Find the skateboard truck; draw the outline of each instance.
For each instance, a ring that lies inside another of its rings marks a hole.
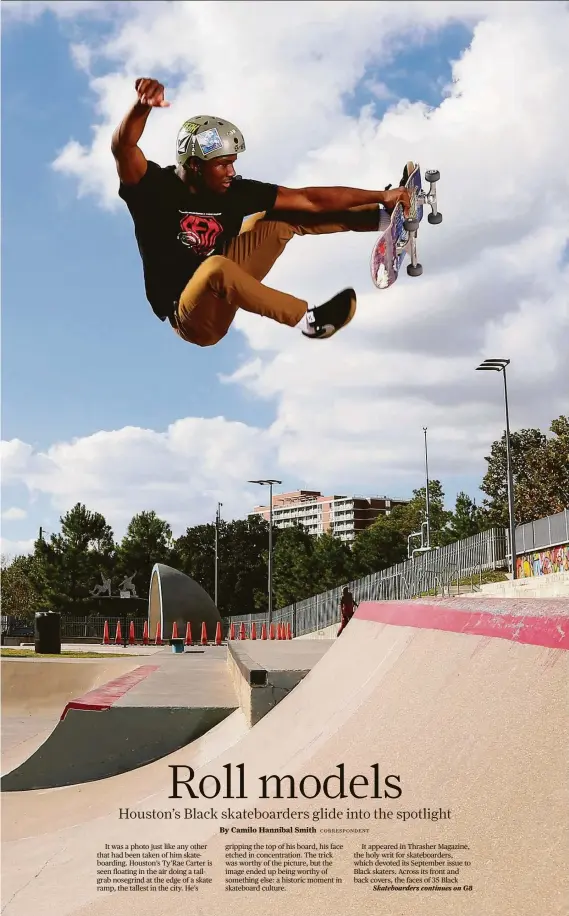
[[[427,217],[430,224],[436,225],[442,223],[442,215],[437,208],[436,182],[441,178],[438,170],[427,170],[424,175],[430,186],[428,191],[421,190],[417,192],[415,206],[431,206],[431,212]],[[404,228],[408,233],[408,239],[405,243],[398,246],[398,254],[407,249],[411,262],[407,267],[408,275],[414,277],[421,276],[423,272],[423,267],[417,260],[416,240],[420,222],[418,218],[407,218],[404,222]]]
[[[430,186],[428,193],[421,191],[420,193],[423,203],[431,207],[431,212],[427,217],[429,224],[436,225],[442,223],[442,215],[437,208],[436,182],[440,179],[440,172],[437,170],[427,170],[425,173],[425,180],[429,182]]]

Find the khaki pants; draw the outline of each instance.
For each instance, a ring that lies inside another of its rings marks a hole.
[[[307,311],[308,305],[306,301],[268,287],[261,283],[294,235],[314,235],[350,231],[378,231],[380,206],[373,205],[356,208],[340,213],[315,214],[302,212],[278,211],[257,214],[246,220],[239,235],[229,245],[224,255],[211,255],[196,271],[181,294],[177,311],[171,322],[177,333],[185,340],[202,347],[214,345],[226,335],[233,321],[238,308],[269,318],[292,327],[296,326]]]

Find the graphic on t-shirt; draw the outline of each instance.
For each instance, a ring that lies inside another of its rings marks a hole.
[[[224,229],[214,214],[195,213],[180,211],[183,217],[180,223],[181,231],[178,235],[178,240],[200,257],[205,257],[213,252],[217,239]]]

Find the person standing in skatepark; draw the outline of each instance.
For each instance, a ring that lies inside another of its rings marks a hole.
[[[358,607],[358,603],[354,601],[353,595],[347,586],[343,590],[340,604],[341,620],[341,624],[337,634],[339,637],[353,616],[356,608]]]
[[[146,296],[157,318],[169,322],[181,338],[200,347],[213,346],[225,337],[239,308],[293,327],[299,326],[303,336],[314,339],[329,338],[351,321],[356,311],[356,293],[349,287],[322,304],[311,307],[308,302],[262,284],[264,279],[293,236],[314,235],[347,231],[370,232],[382,229],[399,200],[407,210],[410,193],[403,187],[378,192],[347,187],[311,187],[296,189],[240,178],[233,167],[246,145],[241,131],[228,120],[208,115],[191,118],[183,124],[177,136],[176,165],[162,167],[146,158],[138,144],[152,108],[168,107],[162,83],[150,78],[138,78],[135,84],[137,99],[113,134],[112,147],[120,182],[118,194],[129,208],[143,265]]]

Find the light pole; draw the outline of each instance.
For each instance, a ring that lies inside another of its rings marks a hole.
[[[214,582],[214,602],[216,607],[218,607],[218,541],[220,517],[220,510],[223,504],[219,501],[217,505],[215,524],[215,559]]]
[[[506,368],[510,363],[510,359],[486,359],[476,369],[476,371],[493,371],[502,372],[503,376],[504,388],[506,435],[506,459],[509,531],[512,579],[517,579],[516,560],[515,527],[515,514],[513,480],[511,458],[511,452],[508,397],[506,373]]]
[[[427,427],[423,428],[424,433],[425,451],[426,488],[426,547],[430,550],[430,503],[429,480],[428,460],[427,439]]]
[[[273,516],[273,485],[282,483],[282,481],[274,479],[262,479],[260,480],[250,480],[249,483],[254,483],[263,486],[268,485],[270,494],[269,507],[269,543],[268,566],[268,627],[270,628],[272,621],[273,591],[272,580],[272,532],[273,526],[272,522]]]

